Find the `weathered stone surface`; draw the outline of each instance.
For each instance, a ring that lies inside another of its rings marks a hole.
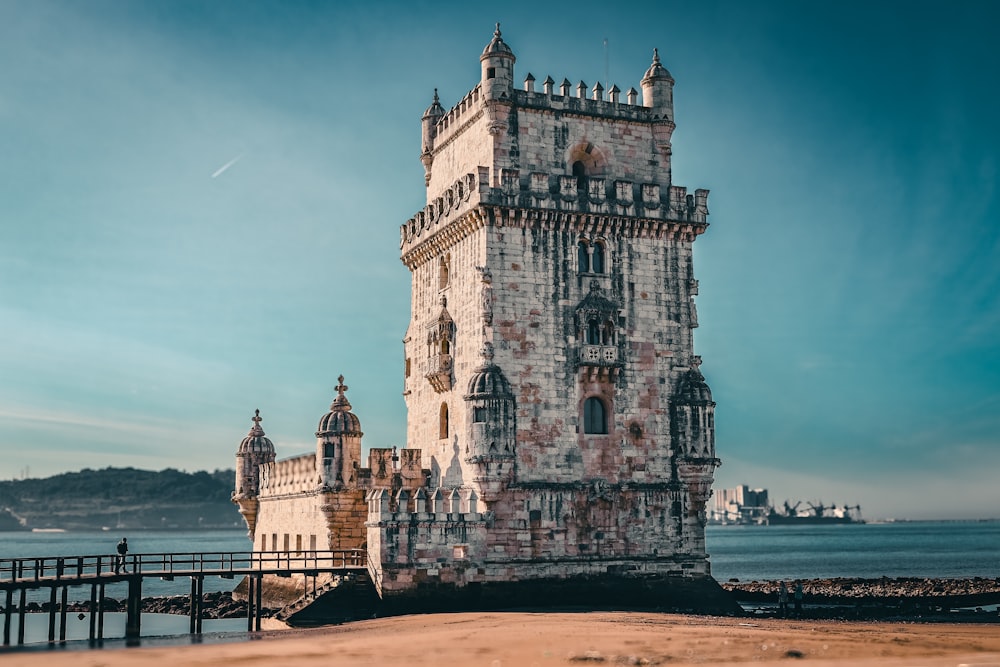
[[[672,79],[657,56],[642,80],[643,106],[632,89],[622,102],[617,86],[605,100],[600,86],[571,97],[568,84],[556,95],[549,78],[541,92],[514,89],[514,55],[498,30],[481,57],[482,80],[448,112],[436,97],[421,119],[421,159],[426,171],[427,204],[401,228],[401,259],[411,272],[411,318],[404,340],[404,395],[408,410],[406,450],[372,448],[366,467],[361,466],[361,425],[347,401],[342,377],[330,413],[321,420],[316,454],[260,465],[259,494],[245,494],[240,505],[259,551],[366,546],[373,580],[384,602],[437,599],[515,599],[522,584],[536,582],[619,604],[639,603],[649,591],[712,589],[704,538],[705,512],[715,468],[714,403],[692,347],[696,323],[692,243],[707,227],[707,190],[688,191],[671,183]]]

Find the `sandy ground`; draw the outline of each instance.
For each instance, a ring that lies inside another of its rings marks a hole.
[[[48,650],[0,655],[2,666],[165,667],[219,665],[321,667],[366,665],[524,667],[566,665],[672,665],[736,663],[774,664],[811,663],[826,665],[1000,667],[1000,629],[997,625],[860,623],[831,621],[759,620],[625,612],[548,613],[497,612],[406,616],[362,621],[335,627],[265,633],[260,640],[225,644],[73,651]]]

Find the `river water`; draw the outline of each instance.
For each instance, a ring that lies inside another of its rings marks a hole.
[[[903,522],[872,524],[781,526],[708,526],[705,532],[714,575],[718,581],[843,577],[930,577],[935,578],[1000,577],[1000,521],[986,522]],[[0,559],[9,558],[111,554],[122,535],[114,532],[80,532],[50,533],[0,532]],[[187,532],[145,531],[127,534],[131,553],[210,552],[250,551],[251,545],[244,530]],[[170,635],[181,637],[187,632],[188,618],[183,616],[143,614],[143,637]],[[190,582],[181,578],[171,582],[148,579],[143,584],[143,596],[188,595]],[[47,635],[47,614],[31,614],[26,620],[26,641],[44,642]],[[245,619],[205,620],[205,635],[245,631]],[[86,639],[89,622],[70,615],[67,630],[67,639]],[[106,614],[106,637],[124,636],[124,614]],[[204,592],[231,590],[235,582],[217,577],[205,577]],[[70,599],[85,600],[89,595],[89,588],[70,589]],[[122,599],[127,594],[123,583],[119,590],[109,585],[105,595]],[[47,601],[44,593],[35,592],[28,600]]]

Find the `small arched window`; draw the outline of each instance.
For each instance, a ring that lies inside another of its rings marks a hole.
[[[441,341],[440,350],[442,355],[446,355],[450,353],[450,346],[449,341],[446,339]]]
[[[584,403],[584,434],[605,434],[608,432],[607,427],[607,417],[604,403],[598,397],[589,397]]]
[[[588,244],[582,240],[578,242],[577,250],[578,248],[578,271],[581,273],[588,273],[590,270],[590,256]]]
[[[576,176],[578,195],[587,193],[587,189],[588,183],[586,173],[586,167],[582,161],[575,161],[572,166],[572,173],[575,178]]]
[[[444,439],[449,437],[449,420],[448,407],[446,403],[442,403],[440,409],[439,438]]]
[[[605,272],[605,254],[603,244],[599,243],[594,243],[593,247],[591,263],[593,273],[601,274]]]
[[[592,345],[601,345],[601,328],[597,320],[593,319],[588,322],[586,338],[586,343]]]

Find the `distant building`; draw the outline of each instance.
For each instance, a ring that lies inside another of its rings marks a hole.
[[[752,524],[766,523],[770,510],[770,505],[767,489],[751,489],[746,485],[742,485],[735,488],[715,490],[711,505],[710,522],[723,524],[730,523]]]
[[[711,575],[703,536],[716,459],[713,398],[693,351],[693,329],[698,326],[692,244],[707,228],[707,190],[689,192],[671,181],[674,80],[655,53],[638,91],[543,80],[527,75],[520,90],[514,84],[515,56],[498,29],[481,55],[481,81],[448,111],[436,94],[421,119],[427,204],[401,227],[401,259],[411,272],[411,318],[405,335],[403,388],[408,412],[406,449],[373,448],[363,463],[361,421],[352,413],[342,376],[329,412],[319,421],[316,452],[278,462],[257,421],[241,447],[235,497],[257,550],[365,548],[384,601],[433,599],[438,607],[453,600],[538,600],[728,607]]]

